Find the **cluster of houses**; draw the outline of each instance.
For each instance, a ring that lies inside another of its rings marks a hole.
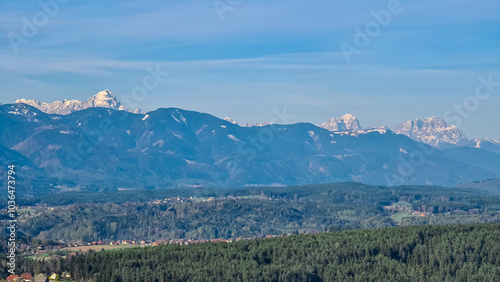
[[[18,252],[22,255],[28,256],[36,253],[39,254],[47,252],[51,250],[55,250],[60,249],[65,246],[57,245],[39,245],[35,247],[33,247],[27,244],[23,243],[19,244],[16,244],[15,247]]]
[[[241,237],[233,239],[219,239],[203,240],[183,239],[161,240],[151,242],[143,240],[142,241],[128,240],[118,240],[109,242],[110,245],[131,245],[152,246],[156,246],[170,244],[175,244],[186,245],[200,243],[206,243],[210,242],[214,243],[223,242],[227,243],[257,239],[268,239],[278,237],[282,237],[285,235],[267,235],[265,236]],[[20,275],[12,275],[7,277],[7,281],[22,282],[36,282],[40,281],[45,282],[47,278],[51,281],[60,281],[69,280],[71,277],[69,273],[64,273],[61,275],[53,272],[48,278],[42,275],[33,276],[27,272]],[[86,245],[103,245],[108,243],[104,241],[100,240],[87,243],[88,244],[78,244],[79,246]],[[45,252],[49,250],[44,246],[39,246],[37,251]],[[69,253],[68,256],[73,256],[77,253]],[[68,246],[77,246],[73,243]]]
[[[216,200],[235,200],[245,198],[247,197],[235,197],[231,195],[223,197],[222,196],[218,197],[200,198],[197,200],[193,197],[185,198],[181,197],[177,197],[161,199],[156,199],[149,202],[151,204],[158,205],[170,203],[181,203],[199,201],[201,200],[203,202],[208,202]],[[272,198],[265,197],[263,193],[262,195],[258,197],[262,199],[273,200]]]
[[[413,210],[412,215],[423,216],[423,217],[428,216],[433,216],[434,214],[430,212],[429,212],[414,211]]]
[[[188,245],[191,244],[212,242],[213,243],[222,242],[226,242],[228,243],[238,241],[256,239],[260,239],[265,238],[265,239],[284,236],[282,235],[267,235],[265,236],[254,236],[250,238],[246,238],[224,239],[223,238],[207,240],[203,239],[180,239],[162,240],[158,240],[153,242],[142,240],[143,241],[127,240],[122,240],[112,241],[108,244],[113,245],[133,245],[150,246],[154,246],[170,244]],[[88,245],[101,245],[104,243],[101,241],[93,242]]]
[[[392,204],[394,205],[384,206],[383,205],[383,209],[388,211],[395,212],[403,212],[408,210],[408,207],[400,205],[396,205]]]
[[[32,275],[33,274],[28,273],[24,273],[20,275],[12,275],[8,276],[6,280],[8,281],[23,282],[31,282],[35,281]]]
[[[116,240],[118,241],[113,241],[109,242],[109,245],[149,245],[149,242],[144,240],[140,241],[130,240]],[[106,244],[101,241],[96,241],[98,242],[92,242],[91,245],[101,245]]]
[[[114,241],[104,240],[94,241],[86,243],[78,241],[68,242],[60,241],[61,245],[57,246],[47,246],[39,245],[36,250],[36,253],[41,254],[60,249],[64,248],[64,246],[70,247],[93,246],[97,246],[110,245],[114,246],[123,245],[151,246],[155,246],[169,244],[174,244],[185,245],[210,242],[214,243],[219,242],[226,242],[228,243],[238,241],[256,239],[265,239],[284,236],[282,235],[267,235],[265,236],[255,236],[247,238],[237,238],[223,239],[223,238],[207,240],[201,239],[182,239],[160,240],[155,241],[137,240],[118,240]]]
[[[30,273],[24,273],[20,275],[12,275],[8,276],[6,280],[10,282],[10,281],[15,282],[43,282],[47,281],[47,279],[50,281],[70,281],[71,279],[71,275],[67,272],[62,273],[61,275],[54,272],[49,276],[47,278],[45,275],[41,274],[34,276]]]
[[[70,247],[97,245],[129,245],[152,246],[156,246],[169,244],[190,245],[188,244],[206,243],[210,242],[214,243],[223,242],[227,243],[257,239],[268,239],[278,237],[282,237],[285,235],[264,235],[266,236],[241,237],[233,239],[223,239],[223,238],[207,240],[182,239],[162,240],[158,240],[153,242],[142,240],[143,241],[127,240],[119,240],[115,241],[101,240],[87,243],[77,242],[72,242],[68,243],[64,242],[59,242]],[[48,277],[42,275],[32,276],[32,274],[26,273],[19,275],[11,275],[7,277],[7,281],[24,282],[30,281],[31,282],[36,282],[40,281],[44,282],[48,279],[50,281],[59,281],[70,280],[71,278],[70,273],[65,273],[61,274],[53,273]],[[45,246],[39,245],[36,252],[48,252],[48,251],[61,248],[61,246]],[[68,258],[77,254],[76,253],[75,252],[67,254]]]
[[[182,239],[162,240],[158,240],[150,244],[150,245],[154,246],[170,244],[175,244],[186,245],[200,243],[205,243],[210,242],[215,243],[222,242],[229,243],[233,242],[250,240],[255,239],[266,239],[278,237],[282,237],[284,235],[267,235],[265,236],[254,236],[250,238],[241,238],[241,237],[233,239],[232,238],[228,239],[219,238],[219,239],[204,240]]]
[[[412,215],[425,217],[427,216],[431,216],[435,215],[431,212],[415,211],[414,211],[411,205],[404,205],[396,203],[393,204],[388,206],[383,206],[383,209],[392,213],[407,212],[411,213]]]
[[[407,212],[414,216],[421,216],[423,217],[434,216],[434,213],[429,211],[425,211],[425,207],[421,209],[423,211],[417,210],[413,210],[412,206],[408,205],[403,205],[396,203],[388,206],[383,206],[383,209],[391,213]],[[444,209],[440,207],[436,209],[438,214],[446,211],[445,214],[467,215],[480,214],[481,210],[479,208],[475,208],[466,210],[454,209]],[[434,210],[434,207],[429,210]]]

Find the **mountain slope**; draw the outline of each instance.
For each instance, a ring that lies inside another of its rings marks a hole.
[[[471,165],[475,167],[481,168],[485,170],[493,173],[496,175],[500,175],[500,155],[491,152],[480,148],[459,147],[443,150],[444,155],[448,158],[462,163]]]
[[[241,127],[231,122],[207,114],[173,108],[155,110],[146,114],[136,114],[104,108],[89,108],[66,115],[49,115],[23,103],[0,106],[0,122],[5,126],[1,126],[0,150],[14,150],[25,157],[44,173],[47,187],[61,187],[94,190],[120,188],[220,186],[273,185],[294,185],[346,181],[354,181],[376,184],[433,184],[450,186],[475,180],[497,177],[495,173],[468,164],[453,160],[438,150],[387,130],[368,130],[356,135],[343,134],[327,130],[308,123],[284,125],[269,125],[261,127]],[[415,164],[414,158],[424,153],[424,159]],[[408,163],[412,164],[408,171]]]
[[[500,178],[492,178],[494,179],[489,179],[462,184],[457,187],[468,188],[472,188],[481,190],[485,190],[493,193],[500,194]]]

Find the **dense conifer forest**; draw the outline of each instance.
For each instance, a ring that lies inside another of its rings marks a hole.
[[[417,226],[334,232],[325,232],[314,235],[291,235],[279,238],[244,241],[228,243],[205,243],[190,245],[168,245],[112,251],[91,252],[58,262],[47,262],[25,261],[22,268],[26,271],[47,269],[47,264],[58,265],[62,270],[69,270],[77,281],[107,281],[111,282],[162,281],[500,281],[500,223],[438,226]]]

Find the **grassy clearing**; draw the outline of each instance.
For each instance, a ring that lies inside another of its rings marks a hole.
[[[67,250],[70,251],[76,251],[74,252],[80,251],[87,252],[90,250],[97,251],[101,251],[102,249],[106,250],[110,250],[123,249],[127,248],[140,247],[137,245],[92,245],[90,246],[85,246],[69,247],[61,249],[61,251]]]
[[[418,217],[418,215],[414,215],[410,212],[400,212],[391,216],[392,220],[399,225],[402,222],[403,218],[412,217]]]
[[[401,206],[409,208],[413,207],[412,206],[412,204],[408,202],[404,201],[398,201],[398,202],[393,204],[393,206]]]

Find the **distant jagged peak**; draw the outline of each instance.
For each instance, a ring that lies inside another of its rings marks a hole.
[[[14,103],[22,103],[27,104],[36,108],[46,113],[50,114],[54,114],[65,115],[78,111],[93,107],[98,107],[107,108],[126,111],[136,113],[142,113],[140,109],[137,109],[133,111],[122,105],[115,95],[108,89],[99,92],[91,97],[85,101],[75,100],[71,100],[65,99],[61,101],[56,101],[49,103],[42,102],[35,100],[19,99]]]
[[[268,125],[272,125],[274,123],[270,122],[265,122],[253,123],[247,122],[243,124],[242,123],[241,127],[263,127]]]
[[[237,122],[233,120],[229,117],[224,117],[226,118],[222,119],[233,124],[237,124]]]
[[[429,124],[435,127],[436,128],[442,127],[446,128],[448,127],[455,128],[455,126],[453,125],[448,125],[444,119],[440,117],[436,116],[434,116],[430,117],[424,118],[424,121]]]
[[[493,139],[486,138],[482,139],[475,138],[475,139],[470,140],[469,146],[471,147],[478,148],[482,148],[485,146],[492,145],[500,147],[500,139],[497,140]]]
[[[368,134],[375,132],[379,133],[380,134],[394,134],[388,127],[384,126],[379,126],[381,127],[367,128],[366,128],[358,130],[354,130],[336,131],[332,131],[332,135],[333,134],[344,136],[353,136],[357,137],[361,135]]]
[[[439,148],[444,148],[452,146],[460,146],[464,145],[469,141],[462,130],[453,125],[448,125],[445,120],[440,117],[434,116],[421,119],[410,120],[401,124],[394,126],[393,131],[397,134],[405,135],[414,140]]]
[[[349,113],[337,118],[334,117],[330,119],[330,120],[319,125],[319,127],[321,127],[331,131],[358,131],[363,129],[358,119],[353,115]]]
[[[410,120],[404,123],[402,123],[406,126],[411,126],[412,128],[425,129],[431,129],[429,128],[438,129],[442,129],[446,130],[450,129],[454,129],[457,128],[453,125],[448,125],[445,120],[440,117],[436,116],[431,116],[433,117],[429,117],[421,119],[417,118],[414,120]]]
[[[242,127],[263,127],[268,125],[272,125],[274,123],[269,122],[265,122],[253,123],[247,122],[240,124],[229,117],[226,117],[222,119],[233,124],[238,125]]]
[[[417,118],[413,120],[410,120],[395,126],[394,129],[397,129],[398,131],[407,132],[422,130],[426,130],[449,131],[449,130],[462,131],[453,125],[448,125],[445,120],[440,117],[436,116],[424,118],[423,119]]]

